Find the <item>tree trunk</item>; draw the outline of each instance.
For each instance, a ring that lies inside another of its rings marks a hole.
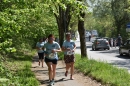
[[[62,46],[64,39],[64,34],[66,30],[65,31],[66,26],[65,21],[64,15],[65,17],[64,13],[65,14],[64,10],[60,7],[59,8],[59,16],[55,16],[57,21],[58,28],[59,34],[59,43],[61,47],[62,47]]]
[[[84,21],[80,19],[78,21],[78,30],[80,37],[80,42],[81,48],[80,46],[81,50],[81,58],[86,57],[87,57],[86,44],[85,31],[84,25]],[[84,18],[85,14],[86,13],[80,13],[80,17]]]
[[[59,43],[61,47],[62,47],[62,46],[64,39],[64,31],[62,25],[60,25],[59,30]]]
[[[68,29],[71,17],[70,12],[70,5],[67,5],[67,9],[65,10],[63,10],[59,5],[59,15],[58,16],[55,14],[54,14],[57,21],[58,28],[59,32],[59,43],[61,47],[62,45],[64,40],[64,36],[65,32],[68,32]]]

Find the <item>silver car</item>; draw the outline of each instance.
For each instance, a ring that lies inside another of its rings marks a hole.
[[[92,46],[92,50],[105,49],[103,50],[107,49],[110,50],[110,46],[108,40],[104,39],[95,39],[97,40],[93,40],[95,41],[91,43],[93,43]]]
[[[122,55],[126,54],[130,56],[130,39],[127,39],[127,41],[119,47],[119,54]]]

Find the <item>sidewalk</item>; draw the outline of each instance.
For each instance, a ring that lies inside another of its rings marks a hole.
[[[66,77],[64,76],[65,70],[65,65],[63,61],[61,60],[58,61],[56,72],[55,83],[55,85],[53,86],[104,86],[94,80],[90,79],[89,77],[85,76],[81,73],[79,73],[75,71],[74,78],[75,78],[74,80],[70,80],[70,74],[68,74],[68,77]],[[49,81],[48,76],[48,72],[46,64],[44,62],[44,68],[43,68],[39,66],[38,65],[38,57],[36,56],[34,56],[32,64],[32,68],[31,69],[35,74],[36,77],[41,84],[40,86],[48,86]]]

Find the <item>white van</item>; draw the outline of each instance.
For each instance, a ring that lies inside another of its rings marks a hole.
[[[98,37],[98,33],[97,30],[92,30],[91,32],[92,36],[94,36]]]
[[[86,32],[85,37],[89,38],[87,37],[91,36],[91,33],[87,31]]]

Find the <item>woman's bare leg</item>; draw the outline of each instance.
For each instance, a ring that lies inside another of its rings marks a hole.
[[[73,77],[72,77],[74,73],[74,62],[71,62],[71,66],[70,64],[71,68],[70,72],[71,74],[70,80],[71,79],[73,79]]]
[[[41,60],[42,66],[43,68],[44,66],[44,59]]]
[[[53,71],[52,62],[48,62],[46,63],[48,67],[48,71],[49,73],[48,72],[49,76],[49,80],[52,80],[53,78]]]
[[[68,71],[70,67],[70,63],[66,63],[66,71]]]
[[[56,71],[56,64],[52,64],[53,69],[52,73],[53,71],[52,79],[56,78],[55,77]]]

